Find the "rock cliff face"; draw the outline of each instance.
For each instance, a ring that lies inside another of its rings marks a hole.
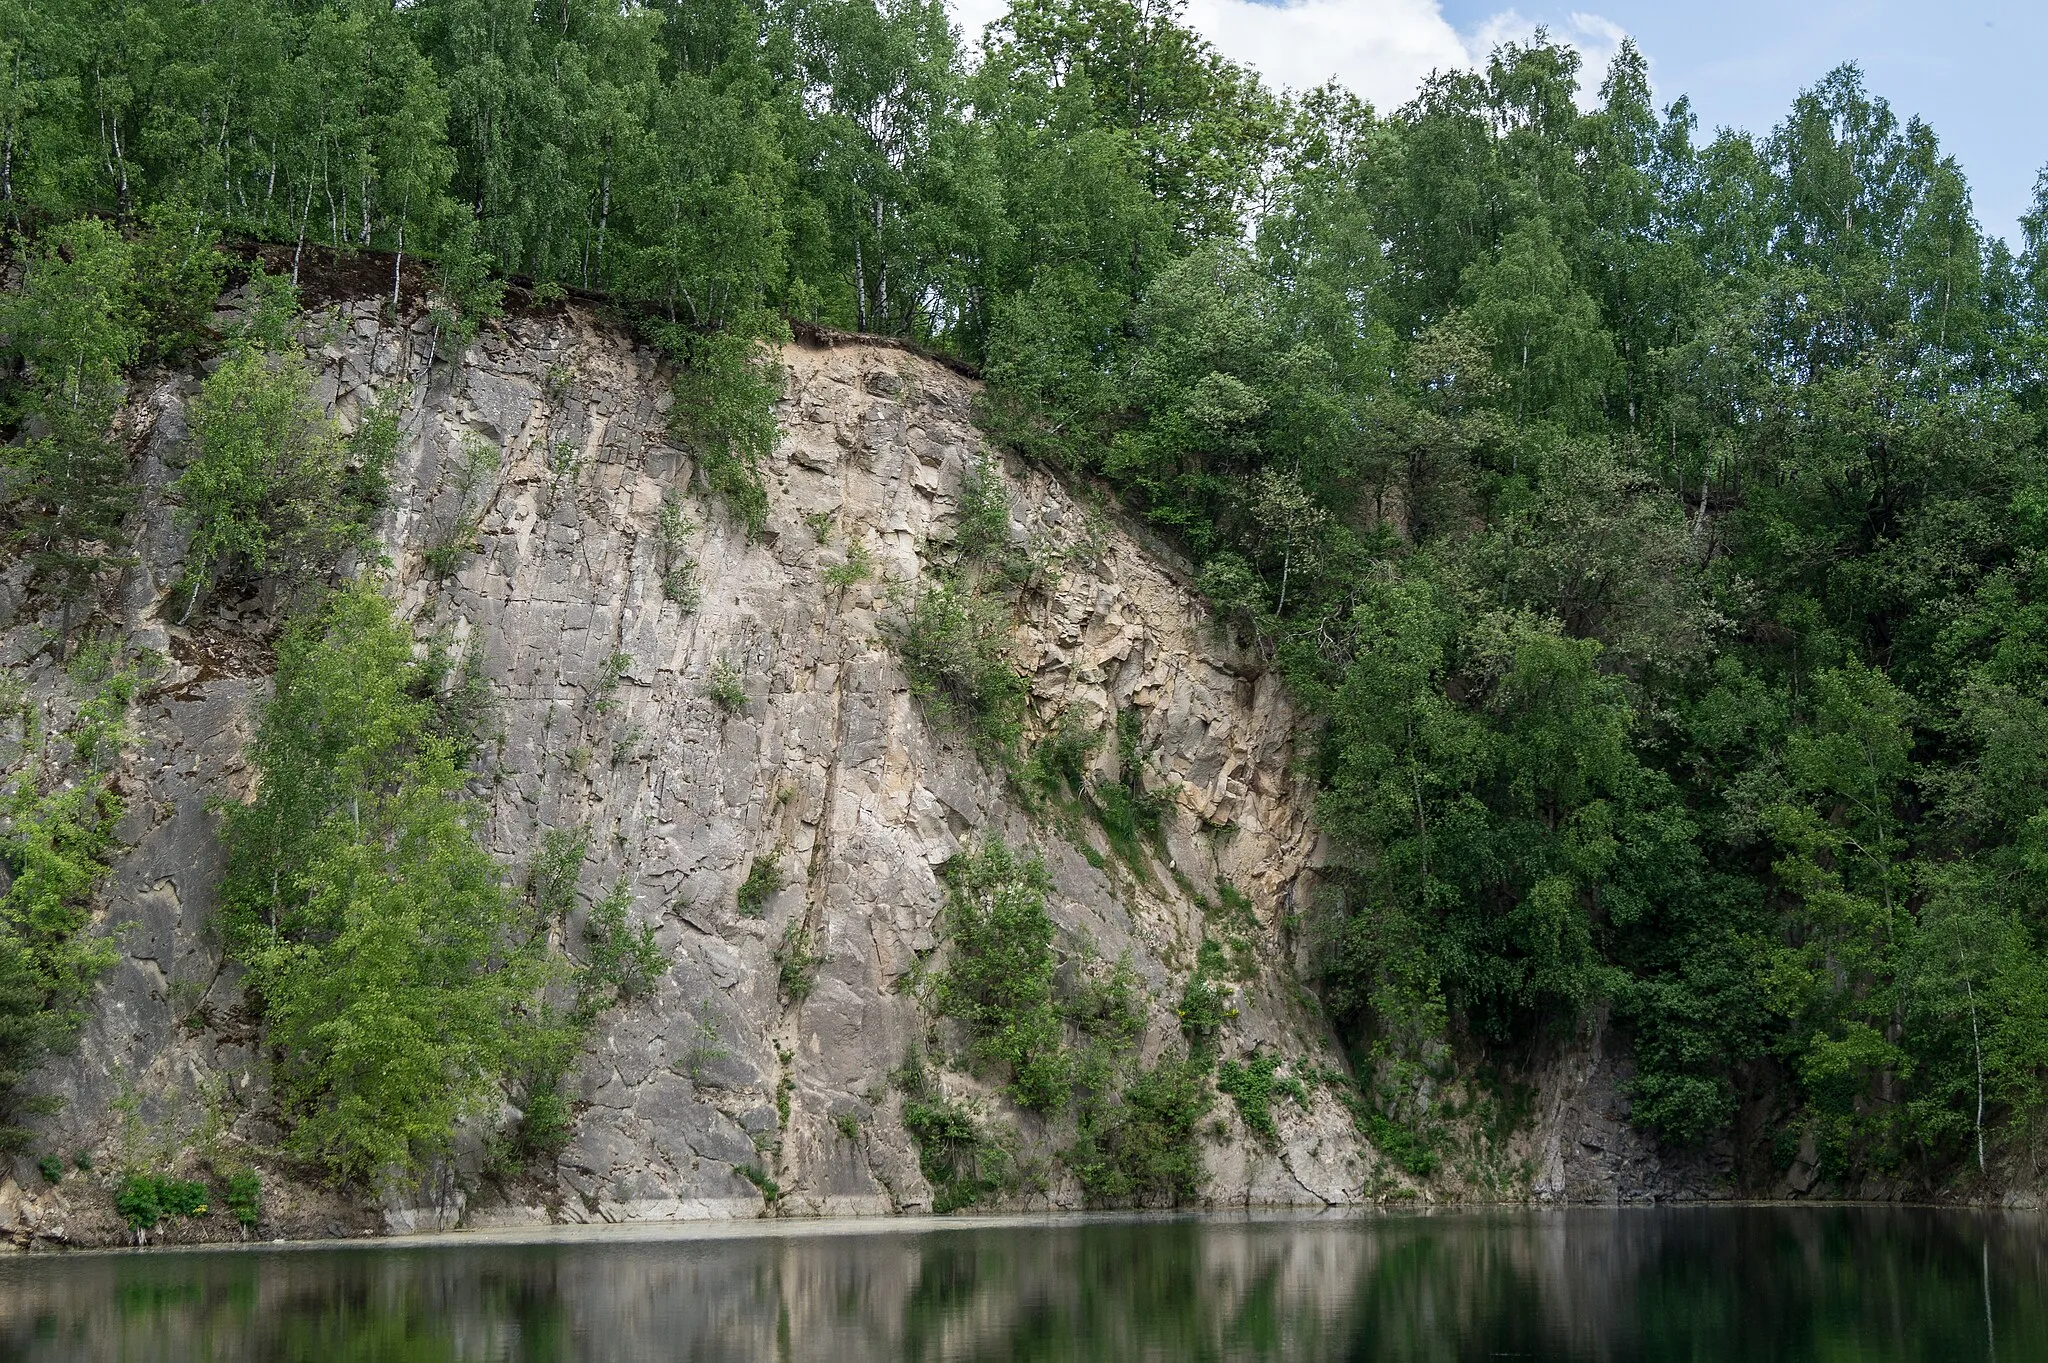
[[[988,449],[971,423],[972,381],[879,343],[789,347],[766,534],[752,541],[700,487],[691,457],[666,435],[667,386],[652,355],[580,308],[510,318],[430,376],[427,321],[388,319],[374,300],[328,304],[305,331],[323,401],[349,426],[382,400],[403,403],[403,440],[385,536],[387,585],[423,640],[436,632],[479,657],[497,706],[484,778],[488,846],[519,876],[549,827],[589,828],[585,902],[625,879],[668,964],[656,991],[606,1015],[579,1068],[576,1134],[550,1174],[505,1188],[477,1177],[473,1155],[371,1210],[310,1189],[273,1188],[265,1220],[296,1233],[543,1220],[751,1217],[770,1207],[737,1167],[760,1165],[782,1186],[778,1214],[882,1214],[926,1210],[932,1198],[887,1076],[934,1025],[904,984],[940,944],[941,864],[991,834],[1044,856],[1062,956],[1127,957],[1148,993],[1147,1057],[1179,1041],[1175,1005],[1205,931],[1235,933],[1243,969],[1221,1055],[1265,1047],[1303,1065],[1340,1063],[1298,982],[1296,927],[1317,855],[1311,793],[1290,767],[1293,719],[1277,678],[1234,649],[1170,562],[1044,471],[1007,467],[1013,536],[1052,566],[1017,604],[1014,659],[1028,676],[1035,724],[1064,721],[1106,735],[1091,760],[1115,772],[1118,716],[1134,728],[1147,782],[1170,800],[1158,848],[1120,859],[1094,825],[1035,818],[1005,779],[917,703],[883,632],[948,552],[963,475]],[[271,1139],[257,1039],[208,925],[221,860],[214,804],[248,793],[241,757],[266,680],[275,613],[261,596],[180,626],[165,594],[179,572],[181,539],[167,499],[197,379],[172,375],[140,386],[129,413],[148,488],[139,563],[124,579],[121,609],[132,641],[169,659],[136,713],[136,738],[119,781],[130,808],[104,909],[123,949],[75,1053],[52,1061],[40,1082],[61,1104],[42,1126],[46,1147],[114,1160]],[[1311,1084],[1307,1106],[1277,1102],[1278,1142],[1262,1142],[1219,1100],[1203,1140],[1214,1203],[1330,1205],[1359,1199],[1374,1160],[1334,1095]],[[44,1189],[22,1160],[0,1206],[16,1232],[92,1240],[118,1233],[89,1177]],[[686,498],[702,602],[687,612],[664,595],[658,513],[670,495]],[[6,656],[52,715],[68,702],[44,633],[14,593]],[[942,1080],[1043,1156],[1061,1134],[964,1075]],[[819,974],[801,1002],[779,990],[777,950],[794,923],[809,935]],[[482,545],[450,575],[434,571],[428,555],[467,514]],[[757,862],[782,872],[759,917],[741,914],[735,892]],[[1031,1206],[1078,1207],[1081,1191],[1050,1162]],[[480,449],[497,454],[497,469],[466,501],[456,467]],[[708,694],[714,669],[739,676],[747,701],[729,712]],[[1224,882],[1252,901],[1226,925],[1211,921]],[[866,553],[870,576],[826,573]]]

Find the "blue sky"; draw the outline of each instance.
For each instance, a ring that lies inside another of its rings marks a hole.
[[[1586,53],[1596,88],[1599,70],[1625,33],[1647,54],[1660,101],[1690,94],[1705,133],[1720,125],[1766,132],[1781,119],[1796,93],[1845,60],[1861,64],[1871,91],[1888,99],[1903,118],[1917,113],[1931,124],[1968,174],[1980,220],[1988,232],[2018,244],[2017,217],[2030,204],[2036,174],[2048,159],[2048,119],[2042,107],[2042,67],[2048,64],[2048,0],[1546,0],[1413,0],[1186,0],[1187,19],[1227,54],[1261,69],[1274,84],[1301,87],[1335,76],[1382,108],[1398,107],[1432,68],[1476,63],[1498,39],[1526,37],[1539,23]],[[970,38],[1007,7],[1006,0],[950,0]]]
[[[1542,23],[1590,50],[1601,45],[1605,28],[1585,23],[1591,14],[1630,34],[1649,57],[1660,99],[1689,93],[1705,130],[1724,124],[1763,132],[1780,119],[1796,93],[1842,61],[1859,62],[1872,92],[1887,98],[1902,118],[1918,113],[1969,175],[1979,218],[1988,232],[2018,244],[2017,218],[2031,201],[2036,176],[2048,159],[2048,113],[2044,113],[2042,71],[2048,60],[2048,2],[2016,0],[1859,0],[1718,0],[1714,3],[1658,3],[1654,0],[1597,0],[1589,5],[1523,3],[1513,13],[1517,31]],[[1466,0],[1443,0],[1440,13],[1451,26],[1469,38],[1503,26],[1500,5]],[[1374,0],[1352,0],[1369,9]]]

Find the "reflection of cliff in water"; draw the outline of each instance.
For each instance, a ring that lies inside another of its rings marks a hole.
[[[439,1360],[822,1359],[835,1363],[1049,1359],[1440,1359],[1508,1354],[1535,1359],[1986,1357],[1988,1310],[2003,1357],[2048,1357],[2048,1260],[2038,1218],[1877,1209],[1719,1209],[1457,1214],[1333,1221],[962,1224],[933,1230],[509,1245],[458,1241],[443,1245],[19,1259],[0,1263],[0,1359]]]

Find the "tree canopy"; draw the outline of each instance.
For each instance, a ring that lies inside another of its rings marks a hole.
[[[2048,1072],[2048,817],[2048,175],[2016,244],[1984,236],[1956,161],[1845,66],[1821,77],[1770,131],[1702,134],[1685,99],[1657,107],[1642,55],[1626,43],[1603,74],[1539,34],[1381,111],[1337,87],[1277,93],[1199,38],[1174,0],[1020,0],[971,47],[937,0],[0,0],[0,212],[14,261],[5,309],[4,541],[51,589],[76,592],[120,562],[135,477],[110,429],[123,372],[200,348],[222,240],[430,259],[457,341],[504,282],[603,291],[639,314],[680,365],[678,421],[739,513],[757,522],[772,389],[751,363],[783,318],[901,336],[981,368],[986,429],[1016,451],[1102,480],[1184,547],[1217,609],[1285,677],[1311,720],[1323,820],[1344,853],[1314,917],[1324,1000],[1361,1060],[1397,1087],[1450,1057],[1515,1052],[1604,1008],[1635,1047],[1634,1117],[1671,1143],[1708,1142],[1757,1111],[1783,1164],[1807,1137],[1829,1172],[1942,1177],[2032,1127]],[[261,520],[257,452],[330,490],[345,461],[274,346],[243,336],[208,383],[191,486],[212,580],[340,552],[341,529]],[[378,808],[398,829],[450,775],[426,746]],[[479,924],[504,912],[497,888],[450,862]],[[294,913],[347,913],[311,892]]]

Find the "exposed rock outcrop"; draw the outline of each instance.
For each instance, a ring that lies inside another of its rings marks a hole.
[[[1007,781],[920,707],[882,632],[948,553],[962,476],[988,449],[972,424],[973,381],[883,345],[791,346],[766,534],[752,541],[700,487],[690,455],[667,436],[668,388],[652,354],[579,308],[510,319],[428,377],[428,321],[392,320],[373,299],[317,312],[306,328],[321,401],[351,426],[381,400],[404,403],[404,435],[385,535],[390,590],[419,632],[477,652],[497,703],[483,795],[489,846],[516,875],[551,826],[591,829],[586,900],[624,878],[669,967],[653,993],[605,1016],[579,1070],[577,1131],[553,1173],[507,1199],[475,1176],[476,1150],[381,1209],[392,1230],[479,1222],[756,1216],[769,1205],[737,1167],[761,1165],[781,1184],[780,1214],[882,1214],[926,1209],[932,1201],[887,1076],[931,1024],[904,981],[940,944],[941,864],[991,834],[1044,856],[1062,953],[1128,959],[1149,993],[1146,1055],[1179,1041],[1175,1004],[1223,881],[1253,902],[1231,925],[1249,967],[1221,1046],[1225,1058],[1261,1045],[1308,1065],[1340,1064],[1297,979],[1299,922],[1317,849],[1310,790],[1290,766],[1294,720],[1278,679],[1215,627],[1180,572],[1109,515],[1042,470],[1008,467],[1013,537],[1045,566],[1016,607],[1015,659],[1029,677],[1033,715],[1107,734],[1091,760],[1114,773],[1117,716],[1133,716],[1148,783],[1170,800],[1158,849],[1120,860],[1092,824],[1036,819]],[[270,602],[231,603],[182,627],[165,595],[180,570],[180,532],[166,499],[197,380],[176,375],[142,388],[130,412],[148,486],[140,559],[122,589],[128,633],[169,660],[136,716],[137,738],[120,779],[130,810],[104,910],[123,947],[76,1053],[48,1066],[47,1146],[116,1158],[139,1142],[271,1141],[257,1040],[208,926],[221,860],[214,803],[247,794],[241,753],[266,684]],[[1278,1142],[1254,1138],[1222,1100],[1205,1143],[1215,1203],[1327,1205],[1359,1198],[1372,1160],[1337,1097],[1311,1085],[1308,1107],[1277,1103]],[[665,495],[687,497],[702,603],[686,611],[664,596],[657,520]],[[8,1204],[22,1227],[61,1218],[115,1233],[85,1175]],[[776,949],[799,919],[822,960],[809,997],[792,1004],[778,991]],[[311,1194],[265,1209],[279,1230],[324,1233],[366,1224],[332,1199]],[[944,1079],[1043,1155],[1060,1134],[964,1075]],[[19,621],[6,644],[46,707],[65,693],[35,622]],[[478,441],[502,460],[480,501],[462,508],[450,469]],[[740,913],[735,892],[757,859],[773,861],[785,881],[757,918]],[[428,560],[466,509],[476,516],[481,548],[444,576]],[[1032,1205],[1079,1206],[1080,1190],[1050,1160]],[[747,703],[729,714],[706,694],[718,662],[741,676]],[[874,567],[866,581],[833,583],[826,571],[864,550]]]

